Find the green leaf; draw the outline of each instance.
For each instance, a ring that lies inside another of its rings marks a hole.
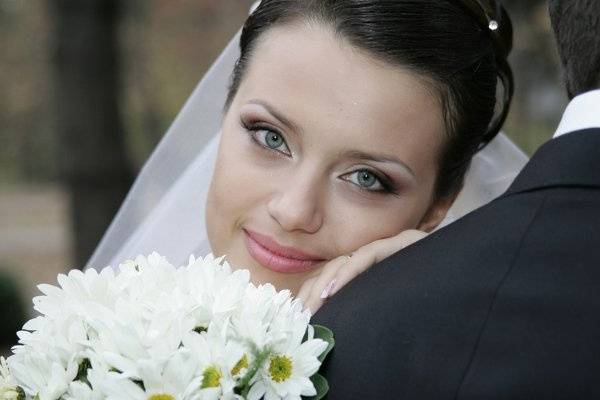
[[[17,400],[26,400],[26,395],[23,388],[19,386],[16,387],[17,396]]]
[[[193,331],[199,334],[204,333],[202,332],[207,332],[207,328],[202,326],[198,326],[193,329]]]
[[[318,358],[321,363],[323,362],[325,358],[333,348],[335,344],[334,336],[332,331],[328,328],[320,325],[314,325],[314,337],[326,341],[328,344],[327,348],[323,352]]]
[[[88,369],[92,368],[91,362],[88,358],[84,358],[79,364],[78,367],[78,371],[76,376],[74,380],[77,381],[82,381],[80,382],[87,384],[91,389],[91,385],[87,378],[88,370]]]
[[[306,397],[307,400],[320,400],[326,395],[329,390],[329,386],[327,380],[323,376],[316,372],[310,379],[314,385],[317,392],[315,396]]]

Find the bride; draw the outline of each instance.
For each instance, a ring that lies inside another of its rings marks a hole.
[[[512,74],[506,60],[513,36],[507,14],[497,5],[485,0],[263,0],[250,14],[239,37],[235,37],[198,86],[140,174],[126,200],[87,266],[104,266],[156,250],[178,264],[192,253],[226,255],[231,265],[248,268],[255,283],[271,282],[279,289],[288,289],[304,298],[314,312],[321,302],[359,273],[413,241],[496,197],[506,188],[527,159],[504,135],[497,135],[506,116],[512,93]]]

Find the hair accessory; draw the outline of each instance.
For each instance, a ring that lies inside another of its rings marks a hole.
[[[499,0],[459,0],[480,23],[482,27],[488,28],[494,46],[494,50],[497,56],[506,59],[512,48],[512,25],[510,20]]]
[[[498,67],[498,77],[504,89],[502,95],[502,107],[490,124],[488,133],[480,145],[480,149],[486,146],[494,137],[502,125],[506,118],[514,91],[514,81],[512,71],[507,61],[508,56],[512,48],[513,32],[511,20],[501,4],[501,0],[460,0],[459,2],[464,6],[479,23],[482,28],[489,34],[492,44]]]

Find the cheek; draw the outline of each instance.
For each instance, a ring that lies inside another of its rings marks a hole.
[[[230,253],[242,222],[246,220],[255,214],[268,195],[267,180],[261,178],[259,171],[253,168],[248,159],[247,149],[243,139],[237,131],[231,132],[224,132],[223,134],[207,200],[206,209],[207,232],[212,249],[216,254],[223,254]]]
[[[426,205],[416,193],[409,198],[400,198],[386,201],[386,204],[381,206],[365,206],[361,207],[347,201],[337,200],[329,213],[329,223],[326,229],[329,233],[328,237],[335,238],[339,255],[348,253],[374,241],[381,239],[392,237],[405,230],[416,228],[426,211]],[[341,236],[339,232],[347,232]]]
[[[349,187],[342,187],[334,193],[331,204],[328,208],[328,222],[327,231],[330,238],[335,238],[338,254],[346,254],[374,241],[395,236],[405,230],[417,228],[427,213],[431,203],[435,174],[432,172],[424,173],[420,169],[421,174],[419,184],[415,183],[399,188],[396,194],[377,195],[361,198],[360,195],[349,197],[348,193]],[[340,231],[346,234],[339,235]]]

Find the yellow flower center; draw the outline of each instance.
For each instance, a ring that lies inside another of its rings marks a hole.
[[[154,394],[149,397],[148,400],[175,400],[175,397],[171,395],[167,394]]]
[[[24,390],[18,386],[10,386],[5,380],[4,386],[0,386],[0,399],[5,400],[24,400],[26,399]],[[1,383],[2,377],[0,374],[0,381]]]
[[[275,356],[271,358],[269,368],[269,372],[271,376],[272,380],[279,383],[284,381],[291,377],[292,373],[292,362],[289,357],[280,355],[281,356]]]
[[[231,371],[231,374],[235,376],[236,375],[240,373],[242,369],[247,368],[248,368],[249,364],[247,355],[245,353],[244,355],[236,364]]]
[[[204,371],[202,375],[202,379],[201,388],[203,389],[207,388],[220,387],[220,380],[222,375],[219,369],[215,366],[208,366]]]

